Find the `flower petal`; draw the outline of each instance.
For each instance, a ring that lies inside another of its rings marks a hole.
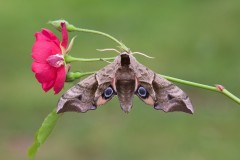
[[[46,29],[42,29],[42,30],[41,32],[37,32],[35,33],[36,41],[36,42],[39,41],[46,41],[53,42],[56,46],[60,46],[60,41],[50,30]]]
[[[55,44],[56,42],[56,45],[60,46],[58,45],[60,45],[60,41],[57,36],[53,34],[50,30],[46,29],[42,29],[42,34],[49,39],[49,40],[54,42]]]
[[[66,26],[66,23],[62,22],[61,24],[62,30],[62,40],[61,45],[66,49],[67,48],[68,40],[68,34]]]
[[[48,66],[48,64],[34,62],[32,64],[32,71],[36,73],[39,73],[43,71],[41,70],[45,70],[42,68],[47,68]]]
[[[37,80],[41,83],[49,82],[51,81],[55,81],[57,76],[57,69],[55,69],[55,68],[48,65],[44,65],[44,66],[40,68],[41,65],[32,64],[34,65],[32,65],[32,69],[35,73],[35,76]]]
[[[46,59],[51,55],[56,54],[61,54],[61,50],[59,46],[57,46],[54,42],[48,41],[38,41],[33,45],[32,50],[32,57],[35,61],[43,63],[46,63]]]
[[[36,41],[47,41],[50,39],[47,37],[43,34],[42,33],[42,32],[36,32],[34,35],[36,39]]]
[[[58,68],[56,81],[55,80],[54,88],[55,94],[58,94],[62,89],[63,88],[66,77],[66,71],[65,66],[61,66],[63,67]]]
[[[50,54],[51,56],[52,50],[52,43],[47,41],[38,41],[33,45],[32,50],[32,57],[35,61],[39,62],[46,63],[46,59]]]
[[[48,92],[54,85],[54,81],[49,81],[51,82],[42,83],[42,87],[45,92]]]

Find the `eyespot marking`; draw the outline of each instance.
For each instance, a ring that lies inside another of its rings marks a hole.
[[[108,87],[107,87],[104,91],[102,95],[103,98],[108,99],[114,94],[113,88],[110,86]]]

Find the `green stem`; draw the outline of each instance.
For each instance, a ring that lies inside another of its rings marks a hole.
[[[65,55],[65,57],[64,58],[66,63],[77,62],[77,61],[82,62],[87,62],[102,61],[106,61],[113,60],[117,57],[102,58],[92,58],[88,59],[84,58],[76,58],[69,55]]]
[[[76,27],[73,25],[68,23],[67,21],[63,20],[56,20],[54,21],[49,21],[48,23],[50,24],[57,29],[61,31],[61,24],[63,21],[66,25],[68,31],[70,32],[75,31],[89,33],[101,35],[106,37],[112,40],[121,46],[120,47],[120,48],[127,52],[130,52],[130,49],[125,45],[121,42],[112,36],[106,33],[94,30],[80,28]]]
[[[240,99],[234,95],[226,89],[222,89],[224,90],[220,93],[222,93],[230,98],[239,104],[240,104]]]
[[[162,75],[161,76],[165,78],[166,78],[166,79],[174,82],[181,83],[183,84],[192,86],[200,88],[209,90],[222,93],[223,94],[231,99],[237,103],[240,104],[240,99],[227,90],[228,89],[223,88],[222,90],[215,86],[211,86],[198,83],[193,82],[180,79],[168,76]]]
[[[74,30],[79,32],[83,32],[96,34],[104,36],[111,39],[112,40],[119,44],[121,48],[125,51],[129,52],[129,48],[124,45],[124,44],[112,36],[106,33],[98,31],[87,29],[79,28],[76,27],[72,28],[72,31],[74,31]]]

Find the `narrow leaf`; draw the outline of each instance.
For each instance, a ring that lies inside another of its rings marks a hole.
[[[50,113],[49,113],[47,117],[44,120],[41,126],[37,132],[36,133],[34,142],[30,147],[28,150],[28,155],[30,159],[34,159],[36,153],[41,144],[43,144],[51,133],[56,124],[57,121],[60,116],[57,114],[55,109]]]

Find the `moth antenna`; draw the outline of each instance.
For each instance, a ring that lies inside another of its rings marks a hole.
[[[106,62],[110,64],[111,63],[113,63],[104,59],[100,58],[100,60]]]
[[[107,51],[112,51],[116,52],[120,54],[121,52],[113,48],[108,48],[104,49],[98,49],[96,50],[102,52]]]
[[[131,53],[130,48],[127,48],[127,50],[125,49],[121,46],[116,46],[121,50],[121,54],[123,52],[127,52],[129,55]]]
[[[132,52],[132,56],[134,54],[138,54],[144,56],[148,58],[152,58],[151,59],[155,57],[152,57],[140,52]]]

